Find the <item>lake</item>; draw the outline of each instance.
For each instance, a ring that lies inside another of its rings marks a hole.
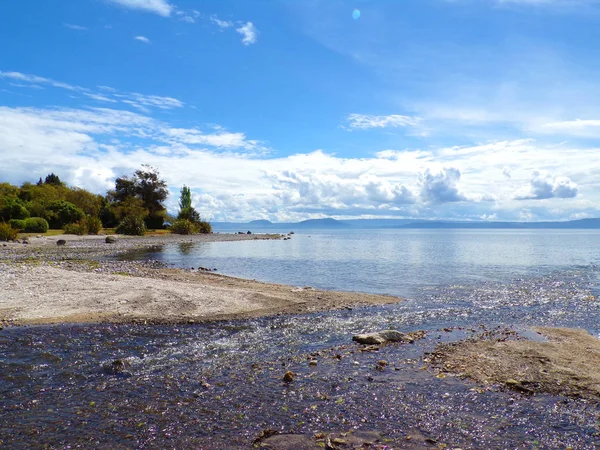
[[[478,283],[484,281],[507,281],[516,277],[548,273],[552,271],[580,266],[600,266],[600,230],[407,230],[367,230],[305,231],[294,234],[290,240],[221,242],[167,246],[129,256],[135,259],[151,258],[179,267],[199,267],[216,268],[223,274],[262,281],[327,289],[387,294],[405,297],[416,295],[423,287]]]

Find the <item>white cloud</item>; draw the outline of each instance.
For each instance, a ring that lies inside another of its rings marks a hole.
[[[106,108],[80,109],[25,108],[0,107],[0,179],[19,184],[53,171],[70,183],[102,193],[113,185],[115,176],[130,173],[144,163],[157,167],[173,191],[170,207],[176,209],[178,190],[184,184],[192,187],[200,213],[215,220],[247,220],[259,217],[274,220],[293,220],[326,216],[349,217],[393,217],[518,220],[524,212],[529,220],[567,219],[579,215],[600,216],[600,161],[597,148],[557,147],[538,146],[531,140],[495,142],[472,146],[409,151],[384,150],[368,158],[343,158],[321,151],[286,156],[262,155],[262,143],[241,133],[220,128],[205,129],[176,127],[140,113]],[[553,197],[541,202],[532,197],[548,196],[545,184],[551,184]],[[515,192],[525,187],[528,199],[515,200]],[[544,172],[557,173],[560,169],[561,177],[545,177]],[[505,178],[503,167],[511,167],[511,178]],[[532,182],[532,172],[536,170],[540,173]]]
[[[87,93],[82,94],[88,97],[95,100],[104,102],[117,103],[117,100],[115,100],[99,94]]]
[[[0,71],[0,78],[14,79],[19,81],[26,82],[34,84],[44,84],[73,91],[86,91],[86,89],[76,86],[33,75],[24,74],[17,72],[4,72]]]
[[[63,23],[63,27],[64,26],[70,29],[78,31],[84,31],[88,30],[88,28],[83,26],[72,24],[67,23]]]
[[[577,185],[571,181],[568,177],[553,177],[548,171],[534,171],[531,176],[530,184],[528,188],[523,188],[515,195],[515,199],[520,200],[539,200],[555,198],[573,198],[577,196],[579,192]]]
[[[242,43],[247,46],[248,46],[257,42],[258,31],[251,21],[247,23],[240,27],[235,30],[242,35]]]
[[[512,178],[511,177],[511,168],[508,166],[504,166],[502,172],[504,176],[508,179]]]
[[[126,8],[136,10],[153,13],[165,17],[169,17],[174,9],[174,6],[170,4],[167,0],[106,0],[107,2],[119,5]]]
[[[393,115],[381,116],[357,114],[350,114],[347,118],[349,129],[356,129],[384,128],[389,127],[414,127],[419,125],[423,122],[421,118],[402,115]]]
[[[104,101],[113,103],[120,102],[145,112],[149,111],[148,108],[171,109],[184,107],[184,103],[176,98],[164,96],[149,95],[138,93],[120,92],[111,87],[105,86],[97,86],[102,93],[94,92],[87,88],[82,87],[65,83],[34,75],[24,74],[17,72],[0,72],[0,78],[17,80],[28,83],[18,87],[40,88],[40,84],[68,90],[78,92],[87,97],[100,101]]]
[[[218,27],[222,29],[226,29],[231,27],[235,24],[232,23],[234,22],[221,20],[215,16],[211,16],[210,19],[211,22],[215,23]]]
[[[569,135],[573,136],[590,137],[600,137],[600,120],[585,120],[578,119],[572,120],[546,123],[540,126],[540,131],[544,133]]]
[[[461,174],[460,170],[452,167],[435,170],[428,168],[419,176],[419,192],[422,200],[427,203],[437,203],[458,202],[467,200],[466,196],[460,193],[457,186],[460,180]]]
[[[133,38],[144,43],[149,44],[151,43],[150,39],[144,36],[137,36]]]

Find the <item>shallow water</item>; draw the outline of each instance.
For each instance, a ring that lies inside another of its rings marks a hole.
[[[423,353],[432,350],[437,342],[457,339],[474,331],[507,324],[519,331],[530,325],[581,326],[596,334],[600,333],[600,303],[597,299],[599,272],[593,264],[500,282],[441,285],[419,289],[410,300],[394,305],[315,314],[184,326],[88,325],[11,328],[0,331],[0,440],[10,448],[167,448],[248,449],[262,429],[270,428],[287,433],[313,433],[319,431],[377,430],[383,432],[393,448],[421,448],[406,441],[404,436],[417,433],[453,448],[561,448],[590,449],[600,445],[597,403],[544,395],[528,396],[500,389],[485,390],[475,384],[454,378],[436,378],[431,370],[424,370]],[[350,339],[354,333],[393,327],[405,331],[428,329],[428,337],[411,345],[392,345],[375,352],[360,352]],[[285,384],[281,378],[287,369],[297,374],[293,383]],[[390,363],[381,371],[375,367],[381,359]],[[123,371],[116,370],[113,361],[123,360]],[[309,366],[309,359],[317,359],[317,366]]]

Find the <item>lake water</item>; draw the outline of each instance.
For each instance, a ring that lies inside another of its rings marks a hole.
[[[516,277],[539,274],[579,266],[600,266],[600,230],[563,231],[559,230],[344,230],[331,232],[310,231],[294,234],[290,240],[223,242],[195,244],[187,243],[163,247],[154,251],[133,255],[136,259],[153,258],[182,268],[199,267],[216,268],[223,274],[263,281],[318,288],[408,296],[413,296],[424,287],[479,283],[485,281],[507,281]]]
[[[168,246],[128,256],[134,258],[153,258],[183,267],[215,267],[226,274],[303,286],[384,293],[408,297],[406,301],[391,305],[291,316],[172,326],[90,324],[11,328],[0,330],[0,443],[11,449],[49,448],[140,449],[255,449],[254,440],[265,429],[311,436],[322,431],[376,430],[383,433],[387,443],[372,448],[394,448],[537,449],[600,449],[598,426],[599,402],[541,394],[528,396],[496,386],[483,387],[454,377],[437,378],[422,358],[440,342],[456,340],[484,330],[507,326],[521,333],[531,325],[581,327],[600,336],[599,264],[600,260],[600,232],[541,230],[513,231],[396,230],[297,233],[288,241],[256,241]],[[374,352],[362,352],[350,339],[355,333],[389,328],[405,331],[427,330],[427,337],[411,345],[391,345]],[[281,376],[289,369],[296,374],[294,382],[286,385]],[[425,436],[437,444],[426,445],[405,436]],[[390,363],[383,371],[376,368],[380,359]],[[123,370],[113,371],[116,359],[122,361]]]

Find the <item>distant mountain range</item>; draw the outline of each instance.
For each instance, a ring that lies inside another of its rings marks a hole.
[[[332,218],[314,219],[291,223],[274,223],[267,220],[256,220],[246,223],[224,222],[212,222],[214,231],[265,231],[269,230],[286,231],[302,230],[355,229],[396,229],[400,228],[411,229],[600,229],[600,218],[587,219],[559,222],[521,222],[455,221],[422,220],[410,219],[364,219],[338,220]]]

